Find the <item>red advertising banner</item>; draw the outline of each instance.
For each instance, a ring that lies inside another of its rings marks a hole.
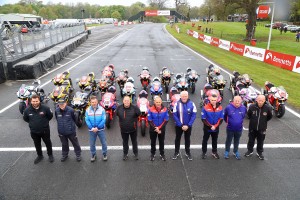
[[[198,40],[203,41],[204,39],[204,34],[199,34],[198,36]]]
[[[272,51],[268,50],[266,50],[264,61],[265,62],[272,65],[286,69],[292,71],[293,69],[296,57],[296,56],[289,55]]]
[[[257,18],[267,18],[270,12],[271,11],[269,6],[267,5],[262,5],[258,7],[257,12]]]
[[[219,38],[216,38],[212,37],[211,39],[211,43],[209,43],[213,46],[214,46],[218,47],[219,45]]]
[[[145,16],[157,16],[158,15],[158,11],[156,10],[148,10],[146,11],[145,12]]]
[[[239,44],[232,42],[230,43],[230,47],[229,51],[233,52],[242,56],[243,56],[244,52],[245,46],[244,44]]]

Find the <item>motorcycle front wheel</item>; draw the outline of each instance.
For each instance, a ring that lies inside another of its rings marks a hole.
[[[81,115],[79,111],[78,111],[74,113],[75,117],[75,123],[79,129],[81,126],[82,128],[83,122],[82,118],[81,120]]]
[[[142,120],[141,123],[141,132],[142,136],[145,136],[146,132],[146,124],[145,120]]]
[[[110,128],[110,121],[111,123],[110,114],[108,113],[106,113],[106,120],[105,124],[108,129]]]
[[[276,110],[276,105],[274,105],[275,110],[274,111],[277,118],[281,118],[285,113],[285,105],[284,104],[280,104],[278,107],[278,110]]]
[[[165,93],[168,93],[169,88],[167,83],[166,85],[165,83]]]
[[[195,92],[195,84],[192,84],[191,87],[191,93],[194,94]]]
[[[23,114],[26,107],[26,106],[25,102],[20,102],[19,105],[19,110],[21,114]]]

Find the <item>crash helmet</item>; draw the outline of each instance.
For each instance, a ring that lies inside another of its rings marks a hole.
[[[153,78],[153,82],[157,81],[160,82],[160,78],[156,76],[156,77]]]
[[[142,90],[139,94],[139,98],[147,98],[148,97],[148,93],[144,90]]]
[[[191,69],[189,66],[186,70],[188,74],[191,70]]]
[[[130,76],[127,80],[127,82],[129,82],[134,83],[134,79],[131,77]]]
[[[113,64],[109,64],[109,66],[108,67],[112,69],[113,71],[114,69],[114,65]]]
[[[150,71],[149,70],[149,68],[145,66],[141,69],[144,70]]]
[[[110,86],[107,91],[111,93],[115,93],[116,91],[116,90],[115,86]]]

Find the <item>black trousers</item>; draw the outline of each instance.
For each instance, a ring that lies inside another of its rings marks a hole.
[[[176,125],[175,130],[176,130],[175,147],[175,153],[179,153],[180,147],[180,143],[182,134],[184,133],[185,143],[185,150],[187,154],[190,154],[190,138],[192,129],[190,126],[187,131],[183,131],[182,128],[183,127],[177,127]]]
[[[207,151],[207,143],[209,139],[210,135],[212,139],[212,151],[213,153],[217,153],[217,143],[219,131],[215,132],[208,132],[208,130],[207,129],[203,129],[204,135],[203,134],[202,147],[202,152],[205,154]]]
[[[255,139],[257,139],[257,153],[261,153],[265,150],[263,148],[265,137],[265,132],[259,131],[249,130],[248,138],[249,137],[248,143],[247,145],[248,151],[253,152],[253,148],[255,143]]]
[[[52,150],[52,143],[50,139],[50,129],[47,129],[43,131],[45,132],[39,133],[32,133],[31,131],[31,136],[34,142],[34,143],[36,150],[38,156],[43,156],[41,142],[41,140],[43,140],[45,144],[47,149],[47,154],[50,155],[48,156],[53,155]]]
[[[132,143],[133,152],[136,156],[138,154],[138,150],[137,137],[137,131],[133,131],[135,132],[124,133],[126,132],[121,132],[122,137],[123,141],[123,153],[127,155],[128,153],[129,147],[128,143],[129,139],[129,135],[130,136]]]
[[[160,134],[156,133],[158,132],[152,131],[150,129],[149,133],[151,142],[151,154],[153,154],[154,155],[156,151],[156,140],[158,136],[159,143],[159,147],[160,155],[164,155],[164,146],[165,134],[165,130],[160,132],[162,133]]]
[[[74,153],[75,151],[76,156],[80,156],[81,154],[81,148],[79,144],[78,137],[77,139],[76,133],[72,133],[74,134],[66,135],[59,135],[62,145],[62,156],[68,156],[69,150],[69,139],[72,144],[74,148]]]

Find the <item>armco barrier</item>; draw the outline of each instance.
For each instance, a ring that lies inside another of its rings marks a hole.
[[[187,34],[194,37],[201,41],[202,41],[211,45],[237,54],[246,57],[267,63],[272,65],[278,67],[291,71],[295,72],[300,73],[300,57],[281,53],[264,49],[237,43],[228,41],[202,34],[192,30],[187,30]]]
[[[4,72],[4,67],[2,62],[0,62],[0,83],[2,83],[6,81],[5,75]]]

